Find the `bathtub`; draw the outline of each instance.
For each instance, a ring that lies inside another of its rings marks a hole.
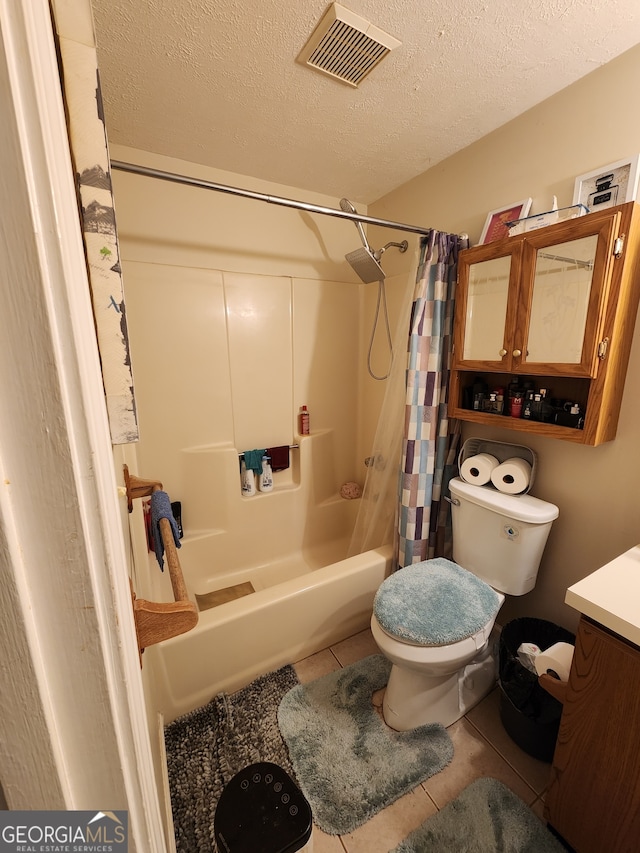
[[[237,449],[224,446],[204,446],[183,451],[181,459],[185,534],[178,554],[190,599],[200,603],[198,625],[189,632],[145,649],[143,665],[153,671],[154,699],[166,722],[204,704],[219,692],[234,692],[260,675],[306,657],[369,626],[375,592],[391,571],[392,547],[386,546],[355,556],[346,556],[361,501],[344,499],[337,492],[332,431],[326,430],[304,437],[292,452],[290,469],[274,473],[274,491],[246,498],[241,495]],[[160,573],[153,554],[149,554],[139,557],[147,561],[150,586],[141,587],[150,599],[168,601],[173,598],[167,572]],[[202,610],[203,596],[251,584],[252,592],[234,600]]]
[[[153,658],[158,708],[166,723],[206,703],[218,693],[235,691],[259,676],[288,663],[292,663],[369,627],[374,594],[391,569],[392,546],[385,546],[314,569],[314,557],[297,556],[297,575],[234,600],[200,612],[198,625],[192,631],[147,649],[145,655]],[[334,549],[327,547],[320,550],[320,556]],[[290,558],[288,570],[292,571],[294,561]]]

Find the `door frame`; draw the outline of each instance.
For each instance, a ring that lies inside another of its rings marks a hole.
[[[0,762],[5,799],[10,809],[127,809],[131,850],[154,853],[168,850],[155,778],[130,593],[122,514],[109,431],[50,10],[47,0],[0,0],[0,229],[3,287],[3,302],[0,320],[0,393],[4,402],[0,428]]]

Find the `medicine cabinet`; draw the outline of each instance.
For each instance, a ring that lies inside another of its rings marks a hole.
[[[640,293],[640,207],[633,202],[462,251],[459,258],[449,410],[450,417],[594,445],[614,439]],[[539,400],[542,392],[543,406],[519,407],[520,417],[509,416],[509,386],[512,393]],[[503,391],[503,406],[486,396]],[[474,387],[487,390],[474,395]]]

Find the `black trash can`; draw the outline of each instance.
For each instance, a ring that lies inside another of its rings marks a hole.
[[[219,853],[294,853],[311,848],[309,842],[312,832],[312,813],[307,800],[288,774],[278,765],[268,762],[259,762],[248,766],[234,776],[227,784],[220,795],[214,818],[214,836]]]
[[[518,649],[522,643],[534,643],[543,651],[559,641],[575,645],[575,634],[549,621],[533,618],[519,618],[508,623],[502,629],[499,645],[500,716],[505,729],[513,741],[527,753],[540,760],[547,762],[552,762],[562,711],[562,704],[539,685],[537,675],[521,664],[517,656]]]

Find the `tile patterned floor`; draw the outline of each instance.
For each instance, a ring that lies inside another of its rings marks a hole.
[[[477,777],[490,776],[501,780],[543,819],[543,801],[550,771],[550,765],[530,757],[512,741],[502,727],[498,711],[499,695],[497,689],[464,717],[448,729],[454,745],[454,757],[450,765],[384,810],[354,832],[344,836],[329,836],[314,826],[314,853],[386,853],[398,844],[414,829],[454,798]],[[369,655],[379,653],[370,631],[367,630],[296,663],[295,670],[301,683],[307,683]],[[374,704],[381,706],[383,690],[374,695]]]

